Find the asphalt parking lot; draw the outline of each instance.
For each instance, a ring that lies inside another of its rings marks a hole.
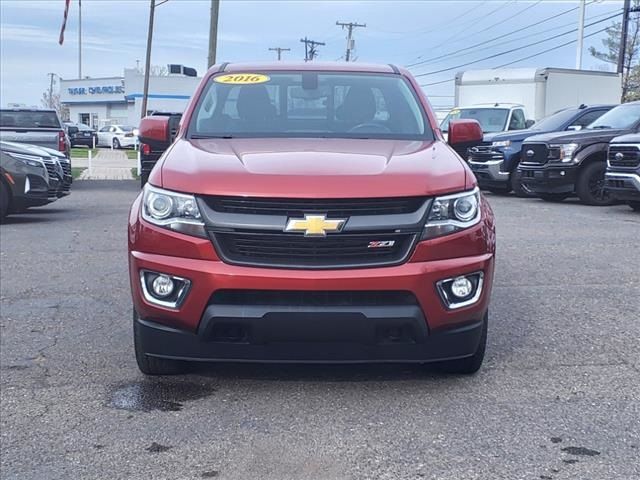
[[[2,479],[13,479],[292,479],[532,479],[631,480],[640,478],[640,216],[625,206],[599,208],[493,196],[488,197],[496,213],[499,243],[487,358],[480,373],[472,377],[447,376],[416,366],[286,366],[219,365],[200,369],[187,376],[148,379],[138,372],[133,355],[126,247],[127,209],[139,190],[136,182],[76,182],[72,195],[48,207],[12,217],[0,228],[1,272],[1,323],[0,328]]]

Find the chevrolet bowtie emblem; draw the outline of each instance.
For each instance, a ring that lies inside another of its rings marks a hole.
[[[287,232],[304,232],[305,236],[326,236],[326,232],[339,232],[347,221],[344,219],[327,219],[325,215],[311,215],[305,214],[304,219],[300,219],[290,218],[284,230]]]

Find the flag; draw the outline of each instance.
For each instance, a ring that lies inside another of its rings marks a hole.
[[[70,0],[65,0],[65,7],[63,21],[61,28],[59,39],[59,44],[62,45],[64,41],[64,33],[65,31],[68,14],[70,2]]]

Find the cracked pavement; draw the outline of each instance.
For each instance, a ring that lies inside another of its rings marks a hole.
[[[85,181],[75,183],[72,195],[51,205],[12,217],[0,229],[0,427],[2,479],[115,479],[431,479],[435,480],[516,479],[640,479],[640,260],[640,216],[624,206],[606,208],[586,207],[570,201],[561,204],[487,195],[497,216],[498,254],[485,367],[474,377],[446,376],[418,366],[220,365],[201,367],[187,376],[146,379],[136,368],[131,339],[131,305],[127,272],[126,225],[128,208],[138,191],[136,182]]]

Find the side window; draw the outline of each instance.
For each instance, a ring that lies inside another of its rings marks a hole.
[[[526,120],[523,112],[521,109],[517,109],[512,112],[512,116],[509,125],[509,130],[518,130],[526,128]]]
[[[111,127],[110,126],[107,126],[103,127],[98,131],[103,132],[109,132],[109,131]]]
[[[111,128],[110,126],[109,132],[112,133],[116,133],[117,131],[116,127],[112,126]]]
[[[577,119],[573,121],[571,125],[566,130],[578,130],[584,128],[596,120],[607,111],[605,110],[595,110],[586,113],[581,116]]]

